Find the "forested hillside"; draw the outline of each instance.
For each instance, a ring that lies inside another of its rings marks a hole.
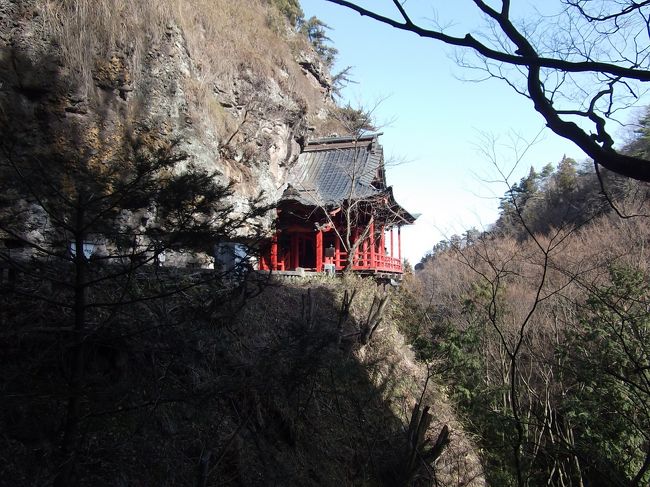
[[[435,364],[439,378],[446,383],[470,430],[476,434],[482,449],[487,478],[491,485],[594,485],[647,486],[650,479],[650,273],[647,242],[650,236],[648,186],[610,173],[596,175],[592,165],[562,158],[556,167],[548,166],[539,172],[531,169],[529,175],[510,187],[501,200],[500,218],[485,232],[473,230],[438,244],[424,260],[417,276],[419,300],[424,307],[422,324],[407,331],[420,359]],[[647,118],[643,119],[625,152],[646,154],[649,146]]]

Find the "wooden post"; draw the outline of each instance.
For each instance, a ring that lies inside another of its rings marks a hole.
[[[375,268],[375,232],[374,219],[372,219],[370,225],[370,260],[369,264],[371,268]]]
[[[340,248],[340,240],[338,235],[335,235],[335,260],[334,262],[337,269],[341,267]]]
[[[394,238],[393,240],[394,231],[393,227],[391,227],[390,232],[390,256],[391,258],[394,257]]]
[[[316,234],[316,242],[315,246],[316,256],[316,272],[321,272],[323,269],[323,234],[320,229]]]
[[[295,270],[299,265],[299,245],[298,236],[296,233],[292,233],[291,236],[291,270]]]
[[[277,270],[278,266],[278,233],[274,234],[272,238],[271,249],[271,266],[270,266],[273,271]]]
[[[381,257],[381,265],[383,266],[386,262],[386,228],[383,224],[381,227],[381,233],[379,239],[379,254]]]
[[[361,246],[362,252],[360,258],[360,264],[363,268],[367,268],[368,264],[368,240],[367,238],[362,241]]]
[[[401,271],[402,267],[401,248],[401,228],[402,227],[398,226],[398,252],[399,268]]]

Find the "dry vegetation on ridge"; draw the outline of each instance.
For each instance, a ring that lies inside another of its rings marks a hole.
[[[314,298],[315,309],[312,329],[308,324],[303,332],[312,337],[305,353],[312,347],[314,354],[300,366],[303,382],[295,390],[295,399],[300,405],[297,411],[287,404],[280,408],[292,419],[288,422],[302,431],[304,443],[298,448],[298,463],[308,460],[307,453],[316,448],[331,459],[320,467],[332,476],[314,484],[328,485],[332,482],[347,482],[351,485],[402,485],[406,436],[413,407],[420,401],[431,408],[433,420],[425,436],[434,442],[445,424],[450,428],[451,441],[435,464],[421,469],[409,485],[467,486],[474,487],[485,485],[481,464],[472,438],[465,432],[454,411],[437,377],[429,377],[426,365],[417,361],[399,330],[407,327],[406,323],[420,320],[415,298],[408,289],[395,289],[378,286],[374,280],[349,275],[341,279],[320,278],[274,284],[249,303],[237,320],[242,328],[257,322],[256,327],[244,331],[245,339],[272,347],[286,332],[285,323],[306,324],[296,319],[308,289]],[[359,346],[356,333],[366,319],[374,297],[388,295],[388,303],[382,322],[368,345]],[[345,291],[356,290],[340,350],[335,346],[338,316]],[[319,352],[318,345],[327,335],[331,343]],[[283,400],[281,395],[272,395],[271,401]],[[340,477],[342,471],[347,470],[349,478]],[[350,460],[359,464],[351,471]],[[286,353],[291,355],[291,347],[285,347]]]
[[[265,0],[249,0],[244,8],[241,3],[222,0],[43,0],[40,5],[45,29],[56,41],[59,46],[62,64],[70,71],[70,76],[84,86],[87,94],[91,94],[98,63],[115,57],[122,59],[131,82],[136,85],[144,79],[142,75],[152,65],[148,57],[155,54],[163,39],[179,30],[182,44],[191,60],[182,82],[195,111],[220,123],[227,116],[213,98],[216,92],[229,90],[242,76],[267,81],[274,80],[282,91],[291,95],[295,102],[315,112],[322,106],[324,100],[321,91],[309,81],[296,61],[297,53],[310,50],[308,41],[290,28],[281,13]]]
[[[191,57],[195,60],[197,69],[208,83],[236,77],[241,67],[249,68],[260,75],[270,76],[293,57],[286,40],[287,32],[280,32],[280,26],[286,28],[277,11],[265,2],[253,0],[244,9],[239,3],[222,0],[160,0],[156,1],[134,0],[45,0],[42,5],[46,26],[60,44],[63,65],[80,74],[85,83],[92,84],[92,74],[97,58],[108,58],[117,52],[126,50],[133,53],[131,71],[139,72],[149,49],[163,38],[174,25],[181,28]]]
[[[580,226],[568,225],[522,240],[510,235],[486,234],[475,240],[436,253],[420,271],[421,298],[429,313],[424,327],[409,332],[419,355],[434,360],[471,432],[476,433],[488,482],[494,485],[646,485],[650,475],[649,409],[650,403],[648,300],[649,259],[647,244],[650,228],[647,216],[623,219],[610,212]],[[641,215],[648,215],[648,204],[637,207]]]

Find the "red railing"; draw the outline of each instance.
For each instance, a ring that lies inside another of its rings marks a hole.
[[[363,248],[358,250],[355,254],[352,270],[357,271],[403,273],[402,263],[399,258],[393,257],[376,252],[371,252],[366,245],[364,250]],[[264,270],[275,270],[279,271],[292,270],[290,263],[290,259],[285,255],[279,255],[278,250],[274,255],[272,250],[267,254],[262,256],[259,265],[259,269]],[[340,251],[333,257],[323,257],[323,264],[333,263],[338,271],[345,269],[348,262],[348,252]],[[318,270],[322,271],[323,267]]]
[[[372,254],[368,251],[364,252],[358,251],[355,255],[352,269],[360,271],[373,271],[396,272],[400,273],[403,272],[401,260],[397,258],[379,254]],[[347,252],[340,252],[339,257],[340,261],[336,262],[336,269],[340,270],[344,269],[347,263]]]

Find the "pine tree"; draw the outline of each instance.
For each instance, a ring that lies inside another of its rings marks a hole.
[[[298,27],[303,22],[304,18],[304,14],[298,0],[273,0],[273,2],[280,11],[288,20],[292,26]]]
[[[634,131],[633,140],[623,148],[623,152],[627,153],[635,157],[639,157],[647,159],[650,158],[650,107],[647,107],[644,115],[640,118]]]
[[[328,67],[332,66],[339,50],[327,44],[332,40],[326,35],[326,31],[332,29],[321,20],[314,16],[312,16],[301,25],[301,31],[308,39],[318,54]]]
[[[23,111],[25,105],[5,99],[0,111],[0,178],[4,190],[0,197],[0,236],[6,245],[0,248],[0,264],[12,274],[21,276],[1,289],[0,319],[5,333],[3,346],[11,360],[12,374],[0,378],[4,405],[10,411],[38,409],[42,402],[62,402],[65,408],[53,413],[61,427],[56,435],[59,451],[55,485],[68,487],[75,484],[76,470],[82,463],[88,440],[84,429],[92,428],[89,419],[108,402],[101,388],[94,388],[88,378],[94,343],[114,349],[124,338],[171,326],[163,317],[160,322],[137,325],[142,316],[150,316],[138,303],[152,303],[203,285],[221,287],[223,275],[213,272],[195,280],[165,278],[157,266],[166,253],[212,254],[213,245],[246,232],[253,240],[258,229],[255,219],[269,210],[257,200],[251,200],[249,209],[235,216],[231,202],[232,186],[217,181],[217,175],[192,165],[176,141],[155,135],[150,130],[125,128],[100,144],[93,135],[104,130],[101,123],[44,124]],[[6,399],[22,397],[29,392],[39,396],[33,402]],[[139,392],[127,391],[123,397],[131,398]],[[16,344],[24,348],[13,355]]]
[[[577,163],[574,159],[564,156],[559,163],[555,175],[555,179],[559,193],[569,193],[577,188],[577,182],[578,178],[577,169]]]

